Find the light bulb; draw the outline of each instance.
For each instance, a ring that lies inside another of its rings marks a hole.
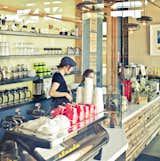
[[[143,26],[146,26],[146,22],[144,20],[142,23]]]
[[[129,30],[129,34],[133,34],[133,30]]]

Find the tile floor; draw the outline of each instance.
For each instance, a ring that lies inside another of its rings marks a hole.
[[[160,135],[159,135],[155,137],[151,142],[144,150],[136,160],[137,161],[160,161]]]

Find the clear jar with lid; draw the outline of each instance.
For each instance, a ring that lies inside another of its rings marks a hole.
[[[8,100],[9,98],[8,104],[13,104],[14,102],[14,90],[12,89],[10,90],[8,90]]]
[[[28,68],[23,68],[22,74],[23,72],[23,78],[29,77],[28,76]]]
[[[36,33],[36,27],[31,27],[31,28],[30,32],[35,33]]]
[[[0,109],[2,107],[3,103],[3,93],[4,92],[0,91]]]
[[[27,101],[31,99],[31,92],[27,86],[25,86],[24,88],[23,86],[23,90],[25,93],[25,100]]]
[[[7,19],[7,17],[3,17],[5,18],[1,18],[1,30],[8,30]]]
[[[20,24],[16,22],[14,22],[12,26],[12,30],[15,31],[20,31],[21,29]]]
[[[27,25],[23,25],[22,28],[22,32],[28,32],[28,28]]]
[[[44,48],[44,54],[48,54],[48,48]]]
[[[12,69],[11,72],[11,79],[17,79],[18,78],[18,74],[16,70],[14,69]]]
[[[18,76],[16,77],[21,78],[23,77],[22,68],[21,64],[17,64],[16,68],[17,74]]]
[[[9,102],[9,99],[8,90],[4,90],[3,93],[3,106],[7,106]]]
[[[26,98],[25,88],[23,87],[21,88],[19,88],[20,100],[20,102],[24,102]]]
[[[14,99],[14,103],[16,104],[20,103],[20,92],[18,87],[17,89],[13,89]]]

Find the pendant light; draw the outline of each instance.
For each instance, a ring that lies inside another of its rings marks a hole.
[[[136,19],[136,20],[144,25],[145,25],[151,22],[152,21],[152,17],[148,16],[147,17],[145,11],[146,13],[146,6],[148,2],[146,1],[148,0],[144,0],[144,15],[139,18]]]
[[[139,28],[140,30],[140,25],[136,23],[127,23],[123,25],[124,29],[128,30],[130,32],[128,33],[133,33],[133,32],[138,30]]]
[[[134,31],[137,31],[138,29],[140,29],[140,25],[136,23],[133,23],[134,22],[126,23],[123,25],[123,27],[125,30],[128,30],[129,33],[132,34]],[[134,5],[134,9],[135,9],[135,5]],[[133,17],[135,17],[135,15]],[[131,1],[130,1],[131,2]],[[135,2],[135,1],[134,2]],[[134,3],[135,4],[135,3]]]

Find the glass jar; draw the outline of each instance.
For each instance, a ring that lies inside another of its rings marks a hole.
[[[22,28],[22,32],[27,32],[28,30],[27,29],[27,25],[23,25]]]
[[[0,109],[2,107],[3,103],[3,93],[4,92],[0,91]]]
[[[20,24],[19,24],[15,22],[16,23],[13,23],[12,27],[12,31],[20,31]]]
[[[19,88],[20,100],[20,102],[24,102],[26,98],[25,87],[21,87],[23,88]]]
[[[28,76],[28,68],[24,68],[22,72],[23,74],[23,78],[29,77]]]
[[[44,48],[44,54],[48,54],[48,48]]]
[[[31,99],[31,92],[27,86],[26,86],[22,88],[24,89],[23,90],[25,94],[25,100],[27,101]]]
[[[35,27],[31,27],[31,28],[30,32],[35,33],[36,33],[36,28]]]
[[[17,67],[18,78],[23,78],[23,65],[22,64],[18,64]]]
[[[7,18],[8,17],[5,17],[1,19],[1,30],[8,30],[8,27],[6,22]]]
[[[8,90],[4,90],[3,93],[3,106],[7,106],[7,105],[9,102]]]
[[[9,98],[8,104],[13,104],[14,102],[14,90],[12,89],[13,90],[8,90],[8,100]]]
[[[17,104],[20,102],[20,95],[19,88],[15,89],[13,89],[14,91],[13,90],[14,98],[14,103]]]
[[[38,71],[37,73],[36,71],[36,75],[39,77],[43,77],[43,71],[41,72]]]

